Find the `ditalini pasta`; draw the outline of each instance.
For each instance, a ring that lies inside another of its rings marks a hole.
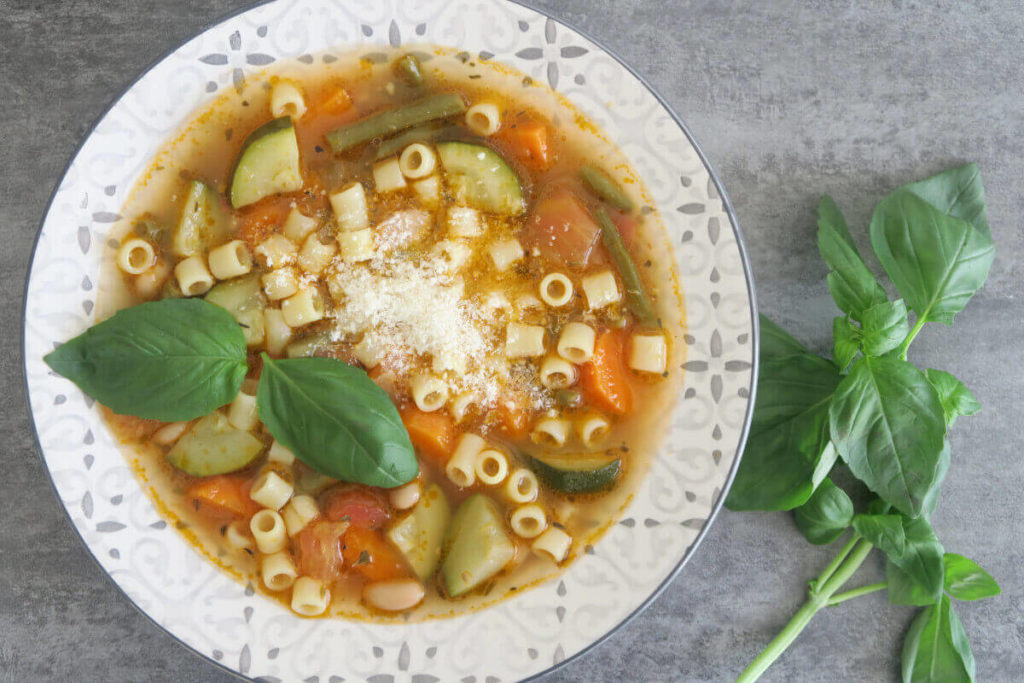
[[[595,542],[637,491],[662,433],[655,421],[681,392],[685,329],[670,249],[652,200],[625,158],[584,115],[538,82],[524,89],[522,75],[443,47],[410,52],[384,46],[371,61],[333,51],[330,68],[317,54],[311,63],[276,63],[227,89],[159,153],[124,207],[110,248],[102,250],[115,287],[98,288],[97,316],[107,319],[121,303],[200,299],[227,311],[232,350],[247,366],[225,368],[223,380],[242,384],[208,413],[168,424],[104,413],[118,439],[138,451],[134,461],[175,526],[254,588],[304,617],[406,620],[459,614],[549,578]],[[352,383],[329,397],[300,382],[280,393],[270,385],[338,374]],[[185,326],[173,338],[202,340],[202,329]],[[195,392],[209,391],[215,380],[198,377]],[[409,467],[397,476],[392,466],[400,455]]]

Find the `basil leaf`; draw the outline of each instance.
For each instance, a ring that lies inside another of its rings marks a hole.
[[[992,240],[964,220],[947,215],[910,191],[898,190],[881,201],[875,209],[870,226],[871,241],[879,260],[899,291],[921,320],[951,324],[955,315],[984,283],[994,256]]]
[[[257,406],[260,419],[273,436],[305,463],[318,472],[337,479],[390,488],[405,484],[417,475],[418,466],[409,437],[396,409],[387,396],[363,371],[336,360],[325,358],[306,358],[275,360],[263,353],[263,368],[257,393]]]
[[[907,362],[891,357],[866,357],[857,361],[835,391],[829,410],[831,437],[839,453],[855,476],[896,509],[914,517],[922,512],[923,499],[935,480],[938,461],[944,445],[945,424],[938,396],[923,374]]]
[[[932,592],[921,587],[912,577],[897,566],[891,560],[887,559],[886,567],[887,594],[889,602],[893,604],[913,606],[925,606],[935,604],[936,598]]]
[[[833,319],[833,358],[840,371],[846,370],[860,351],[860,332],[850,321],[847,316],[838,316]]]
[[[906,544],[904,551],[900,556],[889,555],[889,559],[898,567],[934,601],[941,595],[943,584],[943,548],[927,520],[922,517],[913,519],[903,516],[902,521]]]
[[[806,503],[794,510],[794,517],[797,526],[809,542],[818,545],[826,545],[834,541],[850,526],[854,513],[853,503],[847,494],[830,480],[826,478],[810,497]]]
[[[902,683],[932,683],[939,680],[948,683],[974,680],[975,663],[967,635],[947,596],[943,596],[938,603],[927,607],[915,618],[905,638],[902,654]]]
[[[776,358],[799,354],[809,353],[807,349],[778,325],[763,315],[759,315],[760,345],[759,356],[762,362]]]
[[[856,532],[888,556],[902,556],[906,548],[906,538],[900,514],[857,514],[852,521],[853,528]]]
[[[1001,590],[998,584],[989,573],[972,560],[959,554],[947,553],[943,556],[944,572],[944,589],[952,597],[958,600],[969,601],[977,600],[999,595]]]
[[[821,200],[818,210],[818,244],[821,255],[830,269],[827,281],[832,296],[839,309],[859,320],[862,311],[874,305],[888,301],[884,290],[864,263],[854,243],[840,211],[832,198],[826,195]]]
[[[828,404],[840,377],[834,365],[819,357],[807,353],[766,360],[763,354],[751,431],[737,475],[726,501],[730,509],[787,510],[807,502],[814,489],[814,479],[829,442],[828,427]]]
[[[908,322],[907,310],[903,300],[897,300],[881,303],[864,310],[861,315],[861,328],[860,332],[861,346],[865,355],[880,356],[896,348],[902,343],[909,333],[910,329]]]
[[[56,372],[72,381],[87,394],[117,413],[168,422],[190,420],[208,413],[236,397],[247,372],[246,345],[242,330],[230,313],[219,307],[198,299],[174,299],[145,303],[122,310],[107,320],[97,324],[44,357],[44,361]]]
[[[940,453],[933,482],[929,489],[925,494],[922,501],[922,508],[921,515],[929,520],[936,508],[942,484],[948,472],[951,462],[951,447],[948,439],[945,438],[942,451]]]
[[[936,390],[944,413],[947,428],[953,426],[957,417],[973,415],[981,409],[981,405],[967,387],[955,377],[947,372],[931,369],[925,369],[925,376]]]
[[[955,167],[924,180],[906,185],[903,189],[913,193],[944,213],[969,222],[982,234],[990,238],[990,230],[986,215],[985,196],[979,169],[975,163],[969,163],[959,167]]]

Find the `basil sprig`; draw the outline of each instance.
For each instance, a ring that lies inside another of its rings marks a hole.
[[[985,281],[994,255],[980,175],[975,165],[968,164],[896,190],[878,203],[870,223],[871,245],[901,298],[891,299],[861,257],[839,209],[831,197],[823,197],[818,212],[818,247],[829,270],[827,286],[842,315],[833,319],[833,355],[831,361],[815,355],[766,317],[761,318],[760,376],[750,437],[726,504],[733,510],[793,510],[797,526],[811,544],[827,544],[849,535],[838,556],[810,586],[807,604],[737,680],[753,681],[778,657],[820,608],[884,589],[891,603],[924,607],[906,637],[903,653],[903,681],[973,681],[974,659],[951,600],[976,600],[999,594],[998,584],[983,568],[963,556],[946,553],[929,522],[952,458],[947,433],[958,417],[975,414],[981,406],[963,383],[947,372],[929,369],[922,372],[907,361],[908,348],[927,322],[950,323]],[[886,582],[837,593],[875,548],[886,556]],[[849,493],[866,487],[873,495],[859,507]]]

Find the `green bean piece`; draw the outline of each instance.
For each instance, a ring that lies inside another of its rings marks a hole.
[[[133,229],[137,236],[155,245],[166,247],[169,241],[169,231],[161,225],[149,215],[145,215],[134,224]]]
[[[454,93],[444,93],[431,96],[401,107],[378,113],[356,122],[348,124],[328,133],[326,137],[334,152],[339,153],[378,137],[385,137],[414,126],[460,114],[466,110],[466,105],[460,94]]]
[[[634,207],[633,203],[620,186],[602,171],[592,165],[584,165],[579,172],[580,177],[589,188],[602,199],[614,207],[624,211],[631,212]]]
[[[582,396],[579,391],[570,389],[562,389],[555,392],[554,397],[556,402],[560,407],[567,408],[577,407],[581,404]]]
[[[425,142],[433,139],[446,132],[455,130],[454,126],[444,126],[438,121],[436,121],[412,128],[391,138],[382,141],[375,156],[377,160],[396,154],[410,144],[418,142]]]
[[[599,207],[596,215],[604,244],[610,253],[618,269],[625,286],[625,295],[626,305],[643,324],[660,325],[656,317],[651,303],[635,265],[619,234],[618,230],[604,209]]]
[[[421,71],[419,59],[414,55],[410,54],[406,54],[394,63],[394,67],[395,73],[406,81],[409,85],[416,86],[422,85],[423,81],[423,76]]]

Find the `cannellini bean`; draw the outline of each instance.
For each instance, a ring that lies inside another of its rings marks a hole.
[[[397,579],[395,580],[380,581],[366,585],[363,591],[363,599],[373,607],[385,611],[401,611],[411,608],[420,602],[426,594],[423,587],[416,579]]]
[[[405,510],[411,508],[419,501],[421,493],[419,483],[417,482],[412,482],[406,485],[393,489],[389,493],[389,498],[392,505],[399,510]]]

